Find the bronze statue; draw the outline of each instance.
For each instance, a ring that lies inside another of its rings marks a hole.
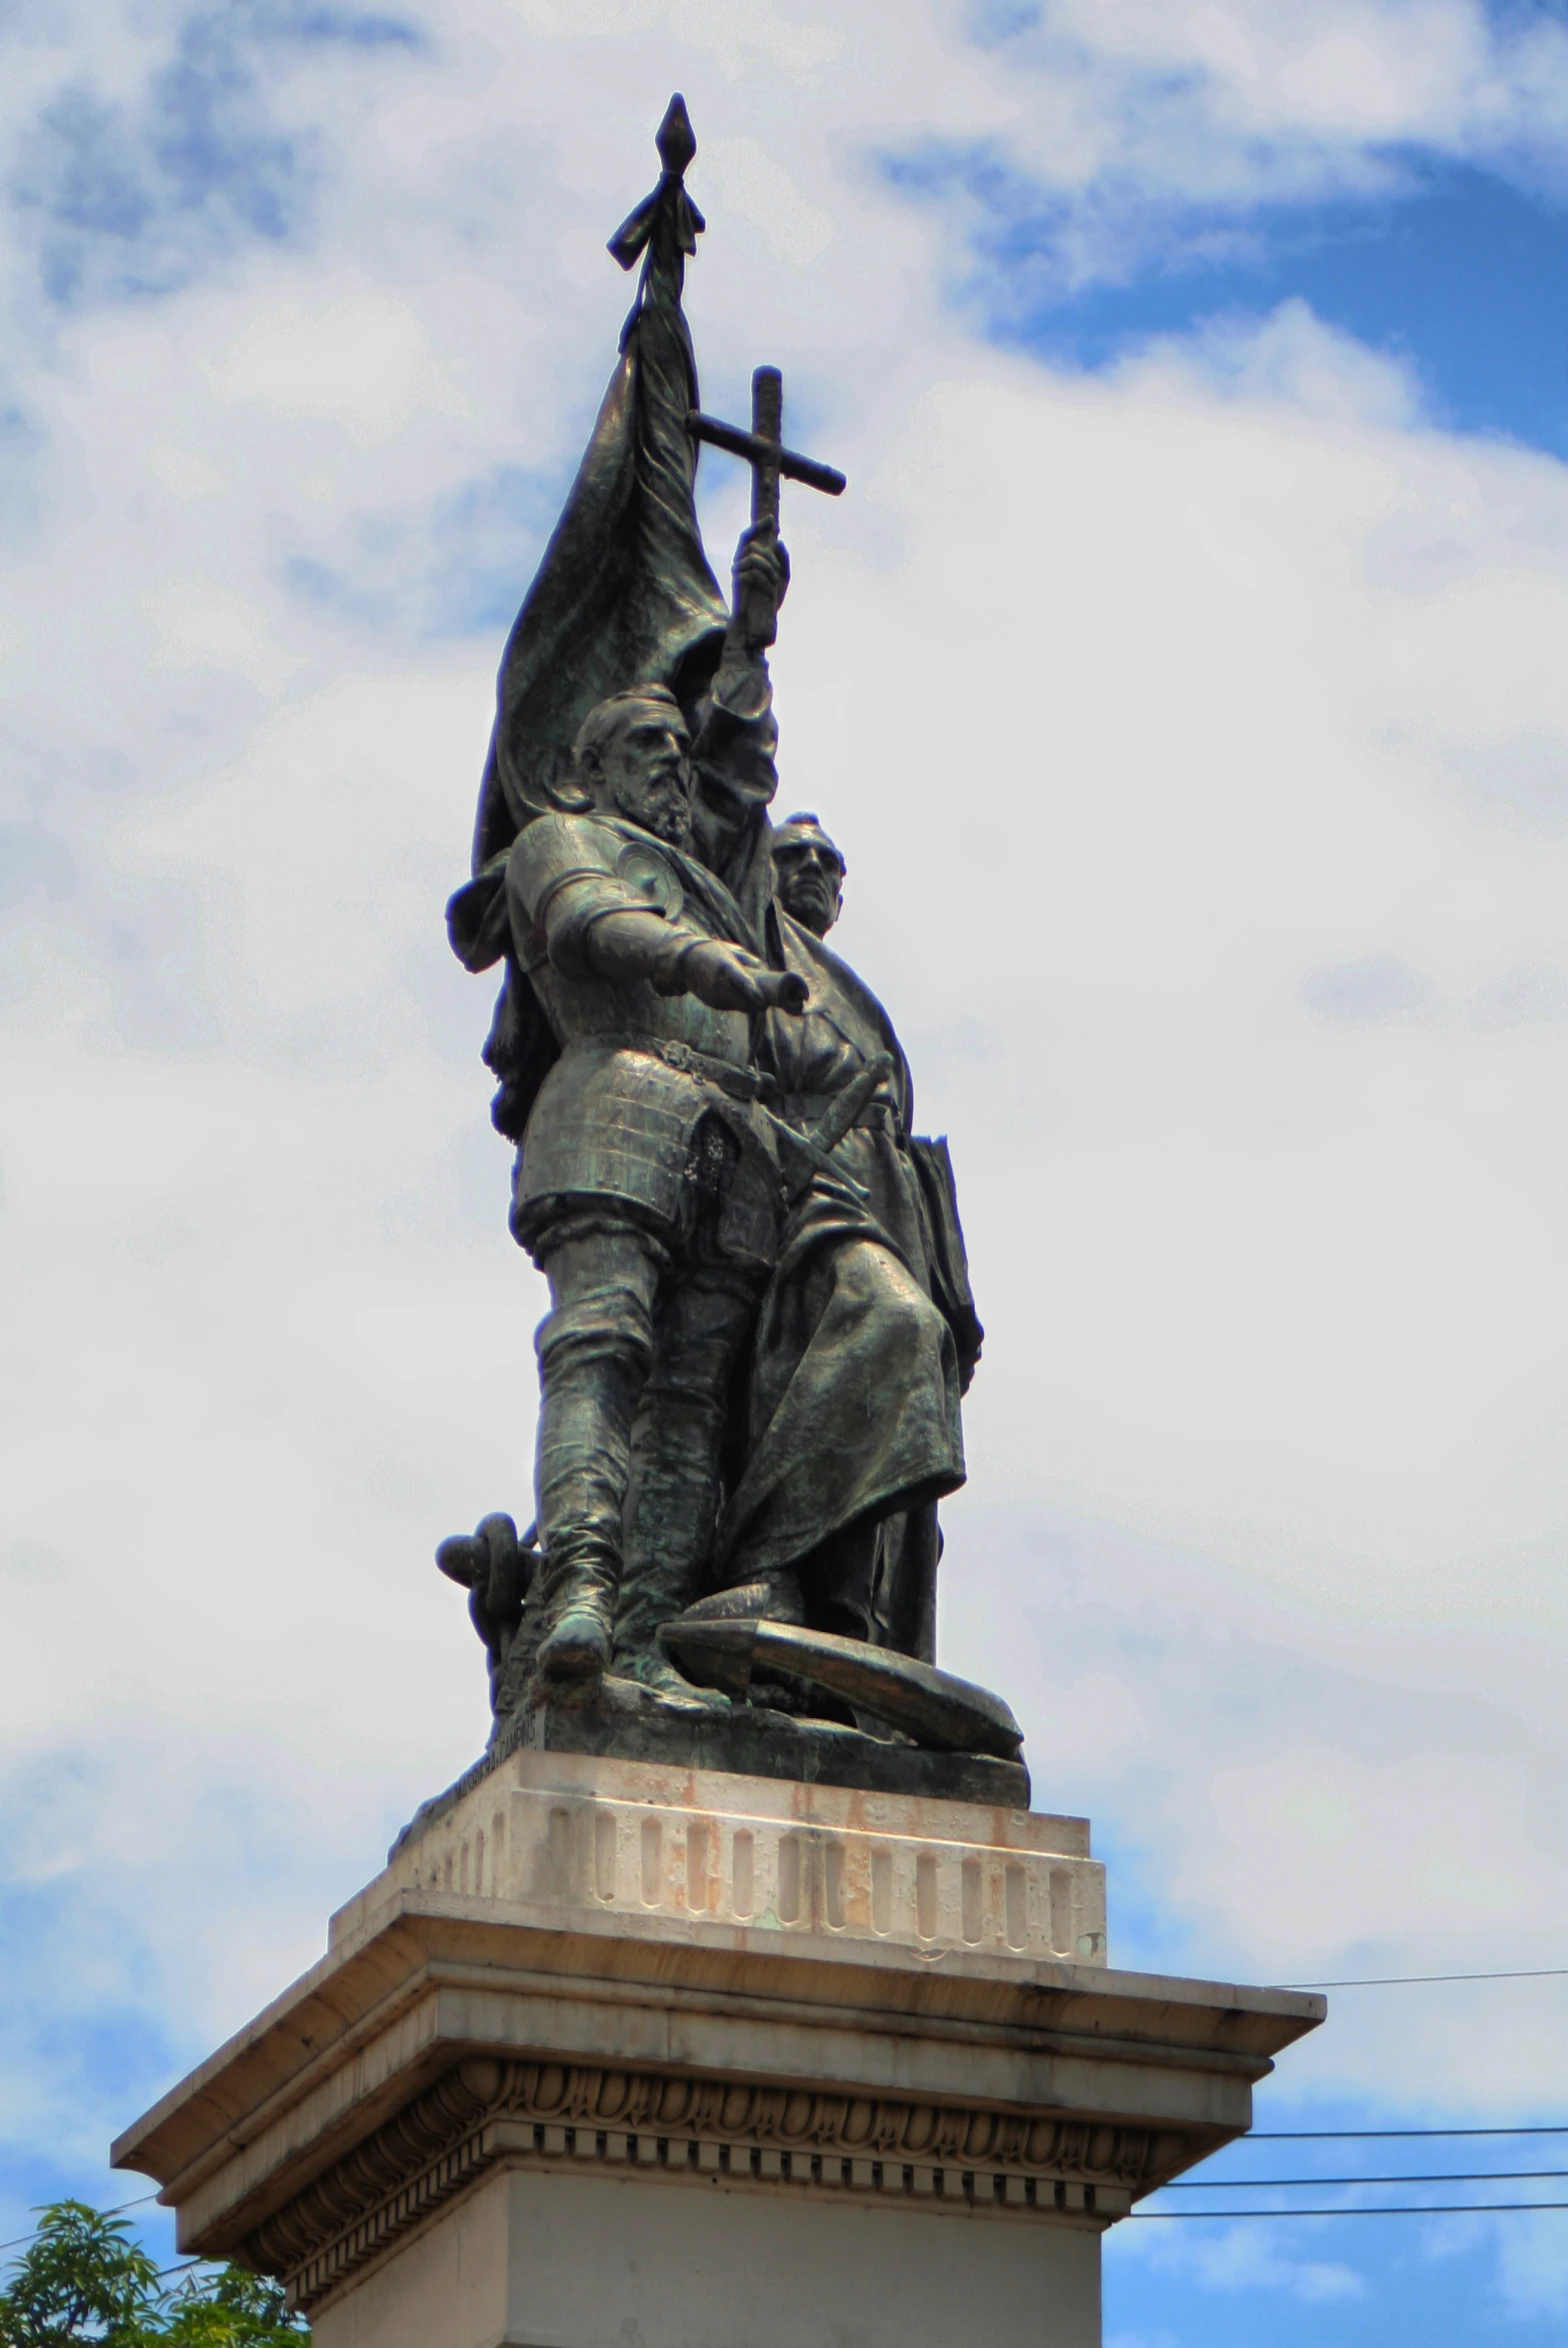
[[[644,257],[638,294],[587,454],[504,653],[469,880],[447,908],[453,946],[470,969],[504,968],[485,1058],[499,1082],[491,1116],[517,1147],[511,1230],[548,1276],[552,1306],[537,1335],[541,1387],[534,1528],[521,1540],[504,1514],[441,1546],[442,1568],[463,1584],[490,1657],[495,1733],[738,1767],[1028,1795],[1007,1707],[933,1669],[937,1500],[965,1477],[959,1403],[980,1350],[946,1145],[912,1138],[910,1071],[885,1009],[825,941],[840,912],[845,860],[813,815],[770,826],[778,740],[767,661],[790,571],[777,526],[780,477],[838,495],[843,475],[785,448],[779,373],[757,369],[749,432],[703,415],[681,298],[684,264],[704,224],[683,186],[696,143],[678,97],[658,133],[663,178],[610,244],[623,267]],[[703,550],[692,488],[701,443],[749,461],[754,493],[727,610]]]
[[[729,891],[686,851],[691,825],[691,745],[677,701],[662,685],[644,685],[603,700],[587,715],[576,742],[576,776],[587,810],[538,817],[513,843],[504,877],[515,954],[563,1050],[536,1097],[517,1164],[511,1226],[549,1278],[552,1308],[537,1337],[541,1385],[537,1480],[538,1530],[542,1550],[540,1682],[596,1682],[609,1666],[637,1416],[663,1439],[642,1449],[624,1537],[631,1553],[696,1543],[715,1513],[725,1392],[776,1244],[776,1157],[755,1105],[761,1082],[749,1064],[751,1019],[772,1009],[799,1016],[807,989],[797,974],[768,969]]]
[[[956,1280],[945,1286],[937,1232],[958,1225],[941,1159],[909,1135],[913,1093],[908,1065],[883,1006],[823,941],[839,914],[846,862],[814,815],[794,815],[772,837],[777,898],[767,920],[771,958],[800,977],[808,995],[803,1015],[769,1018],[763,1051],[775,1114],[809,1133],[855,1088],[855,1107],[826,1164],[812,1167],[788,1206],[751,1356],[745,1465],[719,1519],[711,1571],[720,1589],[698,1613],[747,1613],[870,1639],[878,1564],[885,1565],[882,1635],[905,1651],[933,1660],[936,1501],[965,1481],[959,1401],[978,1356],[980,1333],[959,1252]]]

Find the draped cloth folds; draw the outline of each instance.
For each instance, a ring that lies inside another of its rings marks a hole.
[[[505,957],[506,972],[483,1057],[499,1081],[490,1113],[499,1131],[521,1144],[532,1103],[559,1050],[532,987],[508,946],[504,893],[505,858],[519,831],[541,814],[582,807],[572,770],[573,742],[585,716],[604,697],[643,682],[663,683],[692,712],[709,689],[723,648],[728,609],[703,550],[694,501],[697,447],[685,419],[699,404],[694,351],[681,304],[685,259],[697,219],[677,176],[668,172],[649,208],[652,223],[638,296],[623,328],[617,362],[570,494],[508,638],[498,676],[497,711],[481,786],[470,879],[451,898],[446,915],[453,949],[468,969],[479,972]]]
[[[571,745],[587,711],[608,694],[647,680],[667,685],[685,704],[696,700],[716,669],[727,621],[726,604],[703,550],[693,501],[697,445],[686,429],[686,414],[699,405],[694,351],[681,304],[684,266],[675,184],[654,228],[636,303],[623,328],[619,358],[566,504],[508,639],[499,672],[497,714],[483,781],[474,847],[476,875],[539,812],[577,805],[571,778]]]
[[[743,1468],[729,1495],[714,1539],[713,1576],[718,1587],[735,1586],[799,1566],[846,1529],[925,1510],[965,1482],[959,1397],[971,1362],[939,1278],[926,1188],[906,1134],[913,1096],[908,1066],[887,1013],[856,973],[787,914],[770,916],[770,956],[806,979],[811,996],[802,1018],[769,1014],[767,1052],[785,1099],[808,1125],[868,1061],[885,1054],[893,1072],[859,1124],[841,1138],[833,1155],[854,1187],[820,1171],[790,1211],[756,1330],[750,1372]]]

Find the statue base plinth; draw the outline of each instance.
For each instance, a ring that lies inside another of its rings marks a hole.
[[[1031,1796],[1030,1776],[1022,1761],[926,1748],[870,1734],[830,1720],[801,1718],[764,1707],[738,1705],[724,1712],[667,1703],[630,1681],[610,1679],[596,1703],[525,1706],[499,1724],[486,1753],[440,1802],[478,1782],[479,1777],[519,1750],[611,1757],[670,1768],[808,1784],[831,1784],[873,1793],[1028,1810]]]
[[[1099,2341],[1099,2235],[1144,2193],[1247,2129],[1252,2083],[1324,2013],[1321,1998],[1118,1973],[1105,1964],[1104,1885],[1083,1822],[996,1807],[523,1748],[421,1814],[382,1874],[334,1918],[327,1957],[116,2143],[115,2164],[156,2176],[178,2214],[180,2247],[280,2274],[328,2348],[802,2348],[819,2339],[875,2348],[942,2348],[979,2326],[992,2344],[1088,2348]]]

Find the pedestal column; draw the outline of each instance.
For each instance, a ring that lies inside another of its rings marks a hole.
[[[475,1775],[418,1821],[383,1873],[335,1918],[327,1956],[116,2143],[114,2161],[159,2179],[186,2251],[235,2256],[284,2279],[325,2348],[852,2348],[946,2348],[978,2324],[991,2347],[1090,2348],[1099,2341],[1099,2238],[1140,2196],[1247,2129],[1252,2085],[1325,2011],[1316,1997],[1116,1972],[1106,1962],[1103,1880],[1083,1821],[949,1802],[528,1750]]]

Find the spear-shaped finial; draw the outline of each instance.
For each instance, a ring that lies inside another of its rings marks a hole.
[[[682,177],[697,153],[697,144],[683,96],[678,92],[673,94],[656,135],[656,147],[665,171],[678,178]]]
[[[698,149],[683,96],[677,92],[671,99],[655,139],[663,170],[659,185],[631,213],[609,241],[608,249],[623,269],[630,270],[653,236],[663,214],[668,214],[678,252],[694,255],[697,235],[703,232],[707,223],[684,189],[683,177]]]

